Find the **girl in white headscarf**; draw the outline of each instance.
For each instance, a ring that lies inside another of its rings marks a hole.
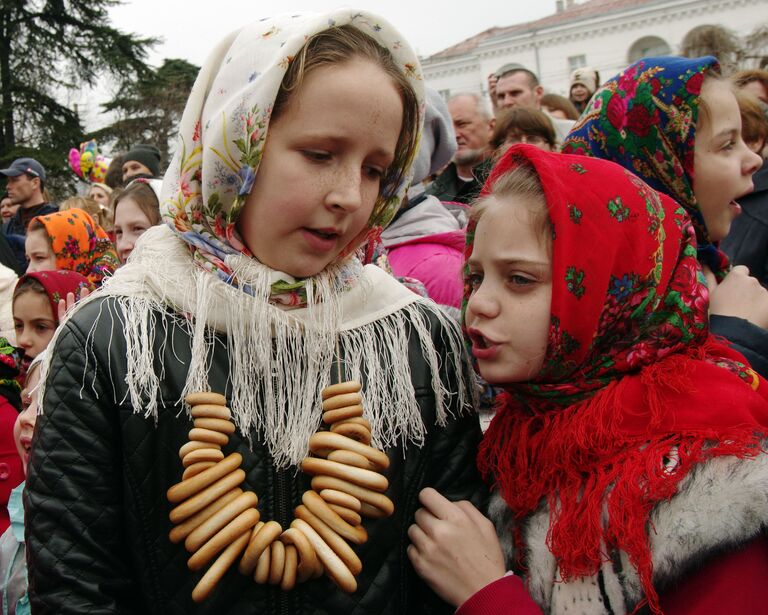
[[[355,249],[378,235],[397,210],[407,188],[422,117],[422,79],[417,56],[391,26],[374,15],[347,9],[320,16],[284,16],[251,24],[221,41],[201,70],[183,116],[176,154],[165,176],[161,209],[166,225],[150,229],[139,239],[129,262],[70,317],[55,340],[28,483],[28,541],[33,608],[60,613],[393,613],[450,611],[415,577],[406,555],[406,530],[416,509],[418,490],[431,485],[455,499],[478,497],[473,455],[479,432],[460,332],[434,305],[411,293],[376,267],[360,265]],[[205,503],[207,513],[244,491],[259,495],[232,523],[202,543],[179,527],[186,521],[168,488],[185,478],[192,424],[187,395],[201,391],[223,394],[236,428],[202,465],[200,476],[208,477],[223,456],[240,461],[238,487]],[[387,452],[388,462],[373,464],[387,479],[373,496],[367,490],[350,499],[323,491],[303,460],[312,452],[322,457],[329,451],[309,446],[314,433],[329,428],[320,403],[324,387],[345,380],[359,380],[373,447]],[[311,551],[287,530],[306,510],[326,497],[354,528],[353,550],[306,529]],[[265,551],[253,546],[265,537],[255,520],[260,516],[276,537]],[[330,543],[347,567],[340,571],[325,544]],[[198,552],[207,548],[217,555],[200,566]],[[299,561],[295,583],[287,571]]]

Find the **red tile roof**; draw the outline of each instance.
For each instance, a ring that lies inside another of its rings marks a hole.
[[[603,15],[624,10],[662,2],[664,0],[589,0],[579,4],[574,4],[562,11],[534,21],[503,27],[493,27],[448,48],[429,56],[429,59],[446,58],[470,52],[487,39],[510,34],[521,34],[545,28],[582,20],[595,15]]]

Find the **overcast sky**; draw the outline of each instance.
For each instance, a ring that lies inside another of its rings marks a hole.
[[[216,42],[230,31],[257,19],[287,12],[305,11],[322,12],[346,6],[364,9],[381,15],[401,31],[421,56],[430,55],[494,26],[505,26],[532,20],[554,13],[556,0],[465,0],[461,2],[446,0],[441,2],[412,0],[358,0],[354,2],[327,0],[151,0],[134,0],[110,9],[113,27],[138,34],[162,38],[164,42],[157,46],[150,57],[151,64],[159,65],[164,58],[181,58],[200,65]]]

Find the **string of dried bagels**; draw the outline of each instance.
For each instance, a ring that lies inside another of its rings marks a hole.
[[[343,591],[351,593],[357,589],[356,576],[362,571],[362,563],[349,544],[361,545],[369,538],[361,519],[388,517],[394,512],[394,503],[384,495],[389,483],[381,472],[388,468],[389,460],[385,453],[371,446],[371,426],[363,417],[361,383],[346,381],[327,387],[322,394],[323,421],[330,430],[315,432],[308,441],[311,455],[302,461],[301,469],[312,476],[311,489],[304,492],[289,527],[285,531],[277,521],[261,521],[256,493],[239,488],[245,477],[240,453],[225,456],[222,450],[235,430],[224,395],[209,392],[193,393],[186,397],[195,424],[189,433],[189,441],[180,448],[179,455],[185,469],[181,481],[167,491],[168,500],[175,505],[169,515],[174,527],[170,533],[172,543],[182,542],[189,553],[188,567],[196,572],[213,562],[193,590],[192,599],[197,602],[205,600],[228,569],[239,559],[238,570],[245,575],[252,575],[256,583],[278,585],[287,592],[296,584],[325,574]]]

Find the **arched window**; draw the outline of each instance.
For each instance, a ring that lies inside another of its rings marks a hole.
[[[671,49],[667,42],[656,36],[647,36],[639,39],[633,43],[629,50],[628,57],[628,63],[631,64],[644,57],[651,57],[669,55],[671,54]]]

